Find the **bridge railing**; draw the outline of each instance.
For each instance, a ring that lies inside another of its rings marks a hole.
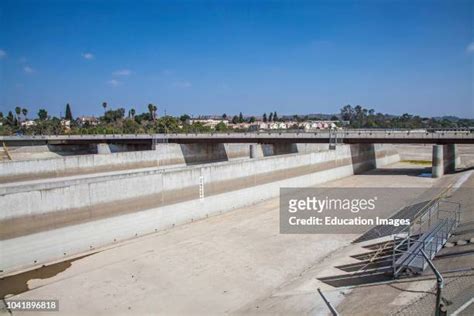
[[[82,139],[115,139],[119,138],[126,139],[142,138],[143,139],[166,138],[172,138],[185,136],[190,138],[197,137],[240,137],[244,136],[249,137],[287,137],[328,138],[332,135],[336,135],[338,139],[349,138],[409,138],[432,139],[455,138],[461,139],[466,138],[470,139],[474,137],[474,128],[458,128],[456,129],[389,129],[331,129],[309,130],[296,129],[280,130],[236,131],[193,133],[177,133],[155,134],[90,134],[68,135],[29,135],[7,136],[0,136],[0,140],[46,140],[53,139],[57,140]]]

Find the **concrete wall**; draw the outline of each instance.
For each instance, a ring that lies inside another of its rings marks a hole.
[[[110,147],[112,154],[92,155],[85,155],[69,156],[57,158],[28,160],[20,161],[7,161],[0,163],[0,183],[16,180],[21,180],[55,176],[63,176],[104,171],[152,167],[157,166],[180,165],[232,160],[235,159],[245,159],[250,157],[249,144],[157,144],[156,150],[123,152],[113,154],[115,146]],[[264,155],[261,145],[256,144],[260,157]],[[37,150],[41,151],[38,147]]]
[[[81,178],[58,182],[45,182],[17,187],[3,187],[0,196],[0,248],[2,252],[0,259],[0,270],[7,272],[46,263],[117,242],[209,216],[278,196],[280,187],[309,186],[350,175],[371,168],[398,160],[398,155],[386,146],[339,146],[335,151],[267,157],[210,164],[152,170],[99,177]]]
[[[255,147],[256,157],[260,157],[296,153],[306,153],[324,151],[328,149],[328,144],[285,144],[279,145],[263,144],[157,144],[156,150],[135,151],[126,151],[118,145],[103,144],[102,152],[110,154],[83,154],[90,151],[97,151],[97,146],[93,144],[92,148],[87,148],[71,146],[67,152],[68,156],[52,156],[49,148],[55,145],[33,146],[13,149],[13,157],[22,157],[22,160],[6,161],[0,163],[0,183],[18,180],[24,180],[56,176],[64,176],[105,171],[161,166],[193,164],[243,159],[248,159],[250,155],[250,145]],[[28,155],[43,158],[25,160]]]

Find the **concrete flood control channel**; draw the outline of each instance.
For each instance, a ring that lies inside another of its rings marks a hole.
[[[356,236],[352,235],[290,235],[278,234],[278,199],[272,199],[218,216],[125,242],[88,257],[74,261],[70,267],[49,279],[34,279],[28,281],[29,291],[16,295],[11,299],[25,299],[37,297],[54,297],[60,301],[60,314],[70,314],[79,311],[83,314],[118,313],[125,311],[136,314],[184,314],[261,313],[274,314],[279,311],[288,314],[327,313],[327,309],[315,295],[316,287],[320,287],[311,271],[325,271],[333,256],[347,247]],[[433,184],[433,179],[399,175],[394,176],[382,173],[376,185],[383,186],[396,182],[400,186]],[[358,185],[364,187],[372,183],[375,172],[337,180],[326,185],[340,187]],[[337,302],[329,292],[331,302]]]
[[[0,202],[3,206],[0,221],[0,244],[4,254],[1,261],[1,269],[5,272],[45,263],[137,236],[150,233],[277,196],[280,186],[305,186],[343,177],[398,160],[398,156],[386,146],[375,147],[354,145],[341,147],[335,151],[267,157],[252,160],[215,163],[211,164],[151,170],[146,172],[130,173],[100,177],[72,178],[62,181],[42,181],[29,184],[1,186]],[[202,176],[205,180],[202,189],[199,181]],[[101,230],[92,229],[98,225],[103,225]],[[203,188],[205,198],[200,197]]]
[[[357,245],[350,244],[357,236],[346,235],[296,236],[278,234],[278,201],[269,200],[189,225],[184,225],[115,245],[103,251],[59,267],[50,273],[24,276],[18,279],[21,284],[27,283],[29,291],[14,295],[12,299],[28,299],[40,297],[54,297],[60,300],[60,313],[71,314],[81,310],[81,314],[116,313],[127,311],[136,314],[159,313],[163,314],[232,313],[253,313],[320,314],[327,313],[327,309],[315,295],[317,287],[321,287],[332,303],[345,314],[366,315],[368,306],[354,305],[354,300],[350,299],[348,304],[338,304],[342,299],[346,300],[348,295],[339,295],[340,290],[333,291],[316,280],[321,277],[334,274],[334,267],[347,266],[351,256],[362,253]],[[407,176],[406,164],[397,164],[392,167],[334,181],[326,185],[336,187],[369,186],[375,182],[377,186],[404,186],[429,185],[435,183],[433,179],[416,177],[417,171]],[[383,306],[378,310],[381,314],[391,308],[390,302],[383,301],[387,289],[379,289],[362,295],[366,303]],[[108,229],[95,220],[95,229]],[[167,211],[175,211],[180,207],[175,204]],[[462,231],[469,234],[468,227],[463,226]],[[59,234],[49,238],[64,238]],[[240,195],[231,201],[239,200]]]

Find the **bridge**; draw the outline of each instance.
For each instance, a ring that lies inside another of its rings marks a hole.
[[[0,141],[7,145],[50,144],[79,144],[102,143],[132,144],[172,143],[271,143],[342,143],[347,144],[370,143],[384,143],[393,144],[397,143],[452,144],[474,144],[474,132],[464,129],[452,129],[433,131],[402,129],[347,129],[343,130],[324,130],[311,132],[299,131],[263,131],[239,133],[234,132],[224,133],[178,133],[156,134],[120,134],[98,135],[45,135],[23,136],[0,136]]]
[[[13,146],[58,145],[97,145],[97,153],[102,154],[110,153],[109,144],[121,146],[140,146],[154,150],[161,143],[196,144],[250,143],[250,156],[255,157],[253,144],[271,144],[276,147],[300,143],[328,143],[330,149],[334,149],[339,144],[433,144],[433,167],[432,171],[433,177],[440,177],[446,172],[454,171],[459,160],[457,153],[456,144],[474,144],[474,131],[470,129],[415,130],[407,129],[343,129],[341,130],[322,130],[309,132],[303,131],[270,131],[214,133],[178,133],[156,134],[119,134],[97,135],[44,135],[22,136],[0,136],[0,142],[4,147]]]

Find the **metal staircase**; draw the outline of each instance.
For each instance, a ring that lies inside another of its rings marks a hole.
[[[394,236],[394,244],[392,258],[393,277],[397,278],[402,272],[410,272],[416,274],[423,272],[429,264],[422,254],[423,250],[431,260],[442,248],[456,228],[459,224],[460,220],[460,204],[458,203],[447,201],[441,198],[432,201],[427,207],[420,211],[416,221]]]

